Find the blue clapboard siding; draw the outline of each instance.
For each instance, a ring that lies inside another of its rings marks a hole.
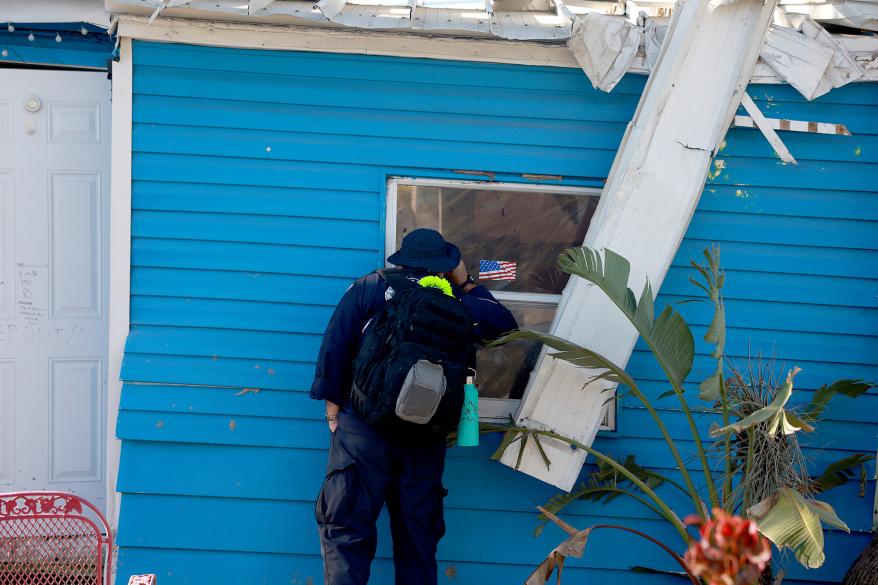
[[[323,580],[312,507],[325,465],[328,437],[320,406],[306,396],[321,335],[336,301],[353,279],[384,262],[384,187],[388,176],[467,178],[454,170],[491,171],[502,181],[524,181],[523,174],[562,175],[564,185],[601,186],[643,86],[643,78],[629,76],[610,94],[599,93],[577,70],[361,56],[223,49],[136,42],[134,48],[131,325],[123,368],[124,386],[116,433],[124,444],[117,488],[123,493],[119,531],[119,573],[157,572],[162,584],[241,583],[319,583]],[[800,379],[805,390],[842,375],[876,377],[878,322],[876,237],[878,150],[878,87],[860,85],[836,91],[810,105],[784,87],[750,88],[760,105],[778,116],[847,123],[856,137],[784,136],[801,163],[799,169],[780,167],[758,132],[733,130],[720,157],[726,168],[706,190],[688,236],[664,284],[659,305],[693,297],[687,261],[711,241],[721,242],[727,268],[731,355],[745,356],[750,342],[805,367]],[[448,461],[448,534],[439,548],[441,582],[500,584],[520,582],[562,536],[552,526],[536,540],[534,507],[556,493],[551,487],[488,460],[498,438],[489,436],[478,449],[451,450]],[[594,536],[585,559],[571,562],[567,580],[665,585],[675,578],[637,575],[626,570],[636,564],[673,569],[656,551],[619,534]],[[808,453],[818,466],[857,449],[875,451],[875,395],[836,405]],[[827,569],[792,574],[793,584],[836,581],[868,539],[873,481],[867,498],[856,498],[856,485],[840,489],[832,501],[855,530],[853,535],[829,534]],[[598,438],[601,448],[661,467],[672,467],[666,449],[636,404],[621,401],[618,431]],[[674,533],[639,508],[620,499],[605,506],[576,503],[567,516],[577,526],[614,519],[674,542]],[[650,356],[637,347],[630,366],[653,397],[665,390]],[[393,583],[387,520],[383,519],[373,583]],[[685,440],[685,422],[670,402],[659,402],[670,431]],[[706,307],[690,303],[683,310],[701,334],[710,318]],[[693,382],[710,370],[705,348],[701,347]],[[683,515],[688,504],[672,491],[662,491]]]
[[[8,22],[0,22],[0,51],[5,50],[6,56],[0,55],[0,64],[29,65],[97,69],[108,69],[115,45],[115,38],[107,34],[107,30],[89,24],[73,23],[50,24],[44,23],[12,23],[14,31],[8,31]],[[33,34],[33,40],[29,40],[29,34]],[[57,35],[61,35],[61,43],[57,39]],[[87,31],[84,36],[82,30]]]

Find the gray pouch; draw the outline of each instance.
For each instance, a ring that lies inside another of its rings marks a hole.
[[[399,418],[417,424],[427,424],[435,413],[446,389],[446,380],[442,366],[422,359],[417,361],[410,369],[403,383],[397,400],[395,412]]]

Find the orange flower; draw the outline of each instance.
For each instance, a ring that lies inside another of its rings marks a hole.
[[[692,543],[685,554],[685,560],[691,571],[710,585],[755,585],[771,558],[771,549],[769,541],[759,534],[755,522],[730,514],[716,507],[712,513],[714,519],[703,521],[697,516],[686,517],[686,524],[700,526],[700,539]]]

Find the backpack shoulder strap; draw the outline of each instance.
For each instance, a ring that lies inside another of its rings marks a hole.
[[[382,279],[391,287],[395,290],[399,291],[411,288],[418,287],[417,283],[406,277],[403,269],[380,269],[377,272]]]

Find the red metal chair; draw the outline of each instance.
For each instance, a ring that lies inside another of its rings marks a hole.
[[[113,544],[110,527],[102,513],[91,503],[73,494],[61,492],[19,492],[0,494],[0,585],[111,585]]]

